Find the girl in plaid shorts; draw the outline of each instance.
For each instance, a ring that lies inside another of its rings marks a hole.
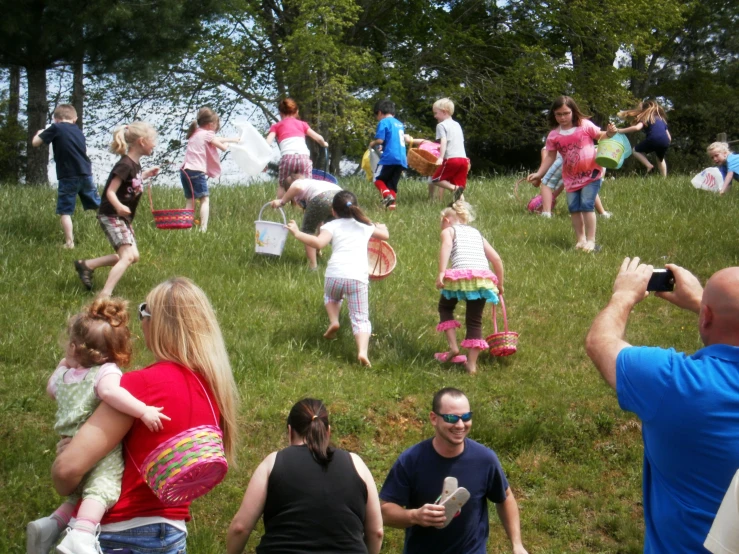
[[[271,144],[277,138],[281,154],[279,167],[278,188],[277,195],[280,200],[288,188],[284,183],[291,175],[297,173],[309,178],[312,174],[312,164],[309,151],[304,137],[309,137],[325,148],[329,146],[321,135],[311,129],[307,123],[298,119],[299,111],[297,103],[292,98],[286,98],[279,103],[278,108],[281,118],[279,122],[272,125],[266,138],[267,143]]]
[[[74,264],[80,280],[87,289],[91,290],[93,285],[92,280],[94,270],[100,267],[112,266],[104,287],[99,296],[110,297],[116,285],[128,267],[139,261],[139,254],[132,226],[132,222],[143,190],[143,180],[159,174],[159,167],[154,167],[142,172],[140,162],[141,157],[151,155],[156,144],[157,133],[153,127],[146,122],[138,121],[128,125],[121,126],[114,131],[110,151],[122,156],[112,170],[105,185],[98,214],[98,220],[115,253],[89,260],[76,260]]]
[[[368,345],[371,332],[371,324],[369,320],[368,287],[369,276],[367,257],[368,241],[372,237],[382,240],[390,238],[387,228],[384,224],[371,222],[358,206],[356,196],[348,191],[340,191],[333,198],[332,209],[335,219],[321,226],[318,237],[300,231],[295,221],[291,220],[288,225],[289,231],[299,240],[312,248],[321,249],[330,243],[332,247],[332,254],[327,266],[324,290],[324,303],[329,319],[329,325],[323,336],[328,339],[334,339],[340,327],[339,320],[340,309],[343,298],[347,299],[350,319],[358,350],[358,361],[365,366],[371,366],[368,356]]]

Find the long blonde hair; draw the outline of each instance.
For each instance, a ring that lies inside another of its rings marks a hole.
[[[233,461],[235,452],[238,396],[236,387],[222,334],[213,309],[205,293],[188,278],[176,277],[160,284],[149,293],[146,299],[148,310],[151,315],[148,346],[157,359],[176,362],[203,376],[213,392],[220,411],[225,453],[229,461]]]
[[[457,200],[448,207],[441,211],[441,216],[444,217],[455,216],[461,224],[468,224],[475,220],[475,213],[472,207],[468,202],[461,200]]]
[[[639,107],[634,109],[618,112],[618,116],[623,118],[632,119],[636,122],[650,125],[654,124],[657,119],[661,119],[666,122],[667,120],[665,111],[656,101],[651,99],[640,103]]]
[[[142,138],[148,138],[155,139],[157,135],[156,130],[149,124],[143,121],[137,121],[130,124],[121,126],[115,129],[113,133],[113,139],[109,147],[110,152],[123,156],[128,152],[129,147]]]

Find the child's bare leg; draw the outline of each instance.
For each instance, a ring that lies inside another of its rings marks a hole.
[[[653,170],[654,166],[649,161],[645,155],[639,152],[633,151],[633,155],[635,159],[636,159],[643,165],[647,168],[647,172],[649,172]]]
[[[445,330],[445,334],[449,347],[449,354],[446,361],[448,361],[459,354],[459,348],[456,335],[456,328],[450,328]]]
[[[307,245],[305,245],[306,256],[309,262],[309,269],[317,269],[317,250]]]
[[[433,200],[435,197],[439,200],[443,199],[444,189],[436,186],[436,183],[429,181],[428,185],[429,197],[428,195],[429,200]]]
[[[209,196],[204,196],[199,199],[200,201],[200,228],[201,232],[207,231],[209,216]]]
[[[83,261],[84,265],[90,270],[94,270],[100,267],[114,266],[119,260],[118,254],[110,254],[108,255]]]
[[[371,364],[368,358],[368,346],[370,337],[370,333],[364,332],[360,332],[355,335],[355,340],[357,345],[358,353],[357,357],[360,364],[367,367],[371,367]]]
[[[553,196],[552,190],[547,186],[542,184],[540,187],[542,200],[542,213],[551,213],[552,210]]]
[[[583,216],[583,212],[571,212],[571,219],[573,230],[576,236],[576,244],[575,248],[583,248],[587,241],[585,233],[585,225]]]
[[[476,348],[470,348],[467,352],[467,361],[465,364],[466,371],[470,374],[476,374],[476,363],[479,355],[482,349]]]
[[[602,204],[602,202],[599,195],[596,195],[596,198],[594,203],[595,209],[598,214],[602,214],[606,212]]]
[[[334,339],[340,327],[339,319],[341,304],[337,302],[330,301],[325,303],[325,307],[329,320],[329,325],[323,337],[327,339]]]
[[[281,200],[287,190],[282,186],[284,185],[279,185],[277,189],[277,198]]]
[[[186,199],[186,204],[185,209],[190,210],[194,210],[195,200],[192,198],[188,198],[190,199]]]
[[[74,248],[73,224],[71,216],[63,213],[60,217],[60,223],[64,234],[65,240],[65,248]]]
[[[116,285],[129,266],[139,261],[139,253],[135,245],[122,245],[117,252],[118,261],[112,268],[109,274],[104,287],[99,296],[104,297],[111,296]]]
[[[444,180],[440,181],[436,181],[432,182],[432,184],[439,188],[454,191],[457,187],[448,181]]]
[[[596,226],[597,221],[595,212],[581,212],[583,216],[585,230],[586,242],[595,244]]]
[[[664,159],[660,161],[659,160],[657,166],[660,173],[662,177],[666,177],[667,175],[667,169],[666,162]]]

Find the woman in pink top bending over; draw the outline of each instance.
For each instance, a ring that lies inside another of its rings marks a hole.
[[[297,173],[306,178],[312,178],[312,163],[309,150],[304,137],[309,137],[325,148],[329,146],[321,135],[311,129],[307,123],[298,119],[299,111],[297,103],[292,98],[285,98],[277,105],[281,120],[270,127],[266,140],[269,145],[277,138],[281,154],[279,170],[277,197],[281,199],[289,186],[285,183],[290,176]]]
[[[209,193],[207,181],[208,177],[217,178],[221,175],[220,157],[216,149],[225,151],[228,143],[239,143],[239,137],[225,138],[216,137],[214,133],[220,129],[220,120],[218,115],[208,107],[203,107],[198,112],[196,120],[192,121],[186,136],[188,140],[184,161],[180,171],[180,177],[186,199],[186,209],[194,209],[195,199],[200,199],[200,231],[207,231],[209,216]]]
[[[603,131],[584,116],[573,99],[567,96],[560,96],[553,103],[548,114],[548,121],[552,130],[547,137],[544,156],[539,170],[526,178],[530,182],[541,180],[555,160],[558,152],[562,155],[563,161],[562,177],[567,195],[568,208],[576,238],[575,248],[588,252],[597,252],[601,248],[595,244],[596,224],[595,203],[605,170],[595,163],[596,151],[594,141],[614,136],[618,130],[610,123],[607,131]]]

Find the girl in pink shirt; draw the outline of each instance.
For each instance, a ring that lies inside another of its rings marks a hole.
[[[576,240],[575,248],[589,253],[600,250],[595,241],[596,226],[595,203],[602,181],[604,169],[595,163],[595,141],[614,136],[617,132],[614,125],[609,124],[607,131],[603,131],[582,114],[574,100],[567,96],[560,96],[553,103],[548,115],[549,124],[552,129],[546,140],[546,151],[538,171],[529,175],[527,179],[530,183],[541,180],[556,159],[557,153],[561,153],[563,160],[562,176],[567,197],[568,207]]]
[[[218,178],[221,173],[220,159],[216,148],[225,151],[228,143],[238,143],[240,138],[224,138],[216,137],[214,133],[220,129],[220,118],[211,108],[203,107],[198,112],[196,120],[192,121],[186,136],[188,140],[185,156],[180,172],[181,183],[187,200],[186,209],[194,209],[195,198],[200,200],[200,229],[203,233],[207,230],[209,217],[209,194],[207,178]]]
[[[281,154],[279,170],[277,198],[281,199],[289,186],[285,183],[290,176],[297,173],[306,178],[312,178],[312,163],[309,150],[304,137],[309,137],[325,148],[329,146],[321,135],[311,129],[307,123],[298,119],[299,111],[297,103],[292,98],[286,98],[279,103],[278,108],[281,120],[270,127],[266,140],[269,145],[277,138]]]

